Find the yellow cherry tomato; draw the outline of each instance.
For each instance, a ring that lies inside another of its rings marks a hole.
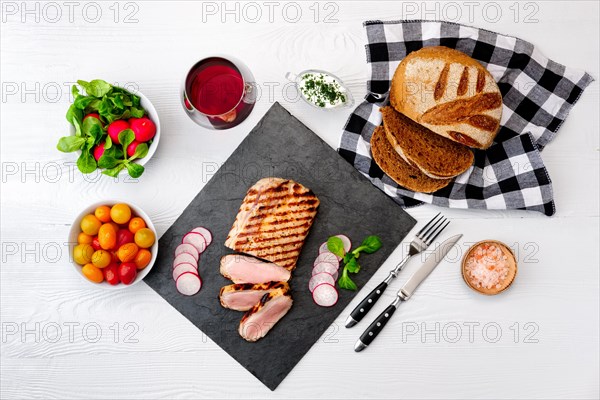
[[[95,236],[98,232],[102,223],[95,215],[89,214],[82,218],[80,225],[82,231],[86,234],[91,236]]]
[[[141,229],[146,227],[145,221],[142,218],[138,217],[134,217],[129,221],[129,225],[128,227],[130,232],[135,234],[137,231]]]
[[[134,260],[137,254],[139,249],[137,245],[134,243],[127,243],[120,246],[117,252],[118,259],[122,262],[130,262]]]
[[[138,270],[141,270],[145,268],[150,263],[152,256],[151,252],[149,250],[145,249],[140,249],[135,257],[134,262],[135,263]]]
[[[149,248],[154,244],[155,240],[155,235],[153,231],[148,228],[142,228],[135,233],[134,240],[137,245],[142,248]]]
[[[124,224],[128,223],[131,217],[131,208],[126,204],[120,203],[116,204],[111,208],[110,213],[111,218],[115,223],[120,224]]]
[[[111,262],[112,260],[112,255],[109,251],[103,250],[98,250],[93,253],[92,258],[92,262],[95,267],[100,268],[104,268],[108,266]]]
[[[79,244],[74,247],[73,252],[73,259],[77,264],[82,265],[89,263],[92,259],[93,254],[94,250],[91,245],[87,244]]]
[[[113,249],[116,245],[117,237],[117,232],[112,224],[108,223],[104,223],[100,228],[98,234],[98,238],[100,245],[102,249],[109,250]]]
[[[79,244],[91,244],[93,240],[93,237],[82,232],[80,232],[77,240]]]
[[[82,267],[82,272],[86,278],[93,282],[97,283],[101,283],[104,279],[104,277],[102,271],[92,263],[88,263]]]
[[[110,211],[111,211],[110,207],[109,207],[105,205],[104,206],[100,206],[96,209],[94,213],[97,218],[103,223],[107,223],[111,221]]]

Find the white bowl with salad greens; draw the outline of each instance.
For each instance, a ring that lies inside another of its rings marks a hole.
[[[138,178],[144,173],[144,165],[150,160],[157,148],[160,137],[160,123],[158,114],[150,101],[140,92],[132,92],[124,88],[112,85],[102,80],[97,79],[89,82],[80,80],[72,87],[73,101],[66,114],[66,118],[70,125],[70,135],[60,138],[56,148],[63,152],[78,152],[77,168],[85,175],[100,170],[103,174],[113,177],[127,174],[134,178]]]
[[[340,78],[329,72],[315,69],[311,69],[300,72],[297,75],[290,72],[286,73],[286,78],[295,84],[300,96],[305,102],[314,107],[323,110],[333,110],[350,107],[355,103],[351,93]]]

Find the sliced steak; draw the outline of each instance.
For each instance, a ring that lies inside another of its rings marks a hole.
[[[291,308],[293,301],[290,295],[278,292],[265,294],[259,302],[242,317],[238,331],[242,338],[250,342],[254,342],[265,336],[273,327]]]
[[[272,282],[286,282],[290,279],[291,273],[286,269],[275,264],[259,260],[252,257],[235,254],[227,255],[221,258],[220,267],[220,271],[222,275],[237,284],[242,283],[258,284]]]
[[[285,294],[289,292],[289,286],[287,282],[268,282],[270,283],[254,284],[235,284],[222,287],[220,293],[219,297],[222,307],[238,311],[248,311],[260,301],[265,294],[273,293],[280,294]]]

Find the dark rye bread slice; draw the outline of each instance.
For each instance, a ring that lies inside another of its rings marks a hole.
[[[471,166],[474,160],[474,156],[471,150],[467,147],[437,134],[400,113],[388,106],[380,109],[383,116],[383,122],[388,140],[397,153],[409,164],[420,169],[426,175],[435,179],[448,179],[461,174]]]
[[[424,174],[417,168],[410,165],[403,160],[394,149],[387,139],[384,128],[379,125],[373,133],[371,140],[371,150],[373,158],[382,171],[398,184],[410,190],[417,192],[432,193],[448,185],[452,179],[433,179]]]

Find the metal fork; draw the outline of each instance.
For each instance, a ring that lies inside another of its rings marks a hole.
[[[381,283],[366,297],[359,304],[351,313],[346,320],[345,326],[349,328],[361,321],[379,299],[391,281],[396,278],[411,257],[420,253],[426,249],[450,223],[446,218],[439,213],[429,221],[415,236],[410,245],[408,254],[404,258],[389,274],[387,278]]]

